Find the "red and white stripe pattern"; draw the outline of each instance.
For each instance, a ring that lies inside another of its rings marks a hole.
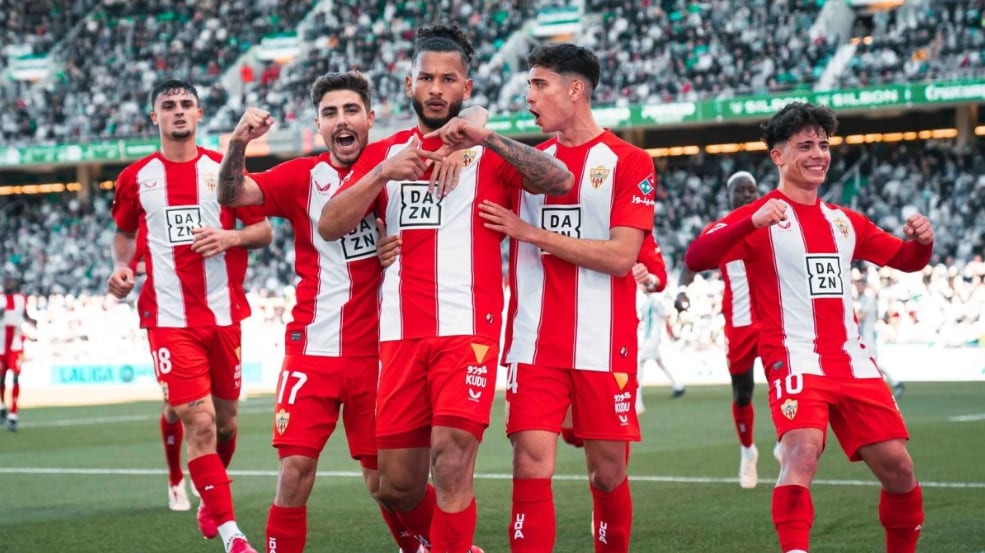
[[[338,240],[324,241],[317,232],[317,224],[323,208],[338,189],[348,170],[331,166],[329,153],[318,156],[301,158],[280,164],[268,171],[251,175],[264,192],[264,203],[260,209],[266,215],[284,217],[292,223],[295,239],[295,271],[298,277],[295,308],[286,329],[285,348],[288,354],[337,357],[348,356],[376,356],[378,352],[378,297],[382,271],[376,252],[378,233],[374,218],[368,215],[348,234]]]
[[[2,322],[3,324],[3,338],[0,344],[0,355],[10,352],[16,352],[23,351],[23,339],[22,326],[24,322],[24,315],[26,307],[26,296],[20,293],[4,294],[0,293],[0,303],[4,306]]]
[[[504,359],[508,363],[522,363],[584,370],[632,373],[636,371],[637,334],[636,285],[631,273],[617,277],[575,265],[542,252],[534,245],[513,240],[511,244],[511,301]],[[562,147],[554,138],[539,146],[565,163],[575,176],[575,185],[568,194],[558,197],[519,192],[516,205],[519,216],[530,224],[575,238],[608,241],[611,228],[618,226],[638,228],[647,232],[652,231],[655,178],[652,160],[645,152],[622,141],[607,131],[587,144],[572,148]]]
[[[204,226],[229,229],[235,228],[234,212],[219,205],[215,194],[221,154],[200,148],[197,159],[182,163],[169,162],[159,154],[153,154],[127,167],[118,178],[113,214],[118,227],[125,232],[137,232],[137,251],[143,252],[147,275],[137,306],[142,328],[160,327],[181,328],[213,325],[228,326],[250,315],[242,284],[245,276],[247,257],[246,250],[236,247],[208,259],[190,250],[193,239],[191,229]],[[243,220],[249,224],[261,219]]]
[[[519,183],[515,170],[498,155],[481,147],[475,147],[467,153],[458,186],[442,199],[429,194],[427,180],[412,182],[389,181],[373,206],[373,211],[384,219],[388,233],[399,232],[402,241],[401,254],[385,271],[381,292],[380,341],[442,336],[477,335],[498,339],[500,335],[503,300],[502,283],[501,234],[485,228],[478,214],[478,204],[486,199],[507,206],[509,189]],[[347,181],[347,186],[355,183],[378,164],[402,151],[414,137],[422,138],[417,129],[408,129],[367,147],[360,157]],[[440,139],[422,140],[422,149],[434,151],[442,145]]]

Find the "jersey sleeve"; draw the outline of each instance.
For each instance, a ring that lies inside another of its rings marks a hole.
[[[111,212],[117,226],[122,232],[133,233],[138,229],[139,221],[139,203],[137,199],[138,186],[136,180],[136,171],[130,166],[120,173],[116,183],[114,201],[112,205]]]
[[[912,241],[906,241],[880,228],[865,216],[855,211],[846,209],[847,214],[856,232],[857,239],[855,251],[853,257],[875,263],[881,266],[888,266],[905,271],[916,271],[927,265],[932,254],[933,244],[925,245]]]
[[[646,232],[637,261],[643,264],[647,267],[648,272],[654,275],[659,280],[656,290],[661,291],[666,288],[667,280],[667,276],[666,265],[660,249],[653,236],[652,232]]]
[[[636,147],[625,150],[626,156],[619,160],[614,177],[614,195],[610,227],[624,226],[642,229],[647,231],[652,230],[653,226],[656,183],[656,177],[654,165],[648,154]]]
[[[720,220],[706,227],[690,244],[685,254],[685,266],[693,272],[698,272],[716,269],[721,260],[727,256],[737,260],[743,257],[739,250],[745,238],[756,230],[752,220],[752,215],[764,200],[762,199],[732,211]]]
[[[255,206],[258,212],[265,215],[289,218],[299,205],[299,200],[303,200],[299,195],[299,182],[301,186],[307,185],[307,179],[310,175],[310,161],[306,158],[300,158],[281,163],[266,171],[248,174],[257,184],[263,193],[264,203],[259,206]]]

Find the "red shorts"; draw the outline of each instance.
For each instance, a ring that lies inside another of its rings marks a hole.
[[[7,351],[0,355],[0,368],[4,371],[11,370],[16,375],[20,375],[23,356],[23,351]]]
[[[469,431],[480,440],[490,420],[490,413],[495,391],[498,354],[498,341],[482,336],[452,336],[381,342],[380,346],[381,366],[378,393],[376,434],[378,448],[383,449],[429,447],[432,426],[445,426]]]
[[[754,325],[739,327],[725,325],[725,340],[728,369],[731,375],[743,374],[753,369],[755,359],[758,355],[758,344],[760,333],[759,325]]]
[[[379,360],[375,357],[358,357],[346,358],[297,355],[286,355],[279,376],[274,409],[273,444],[283,456],[297,454],[317,458],[335,429],[341,412],[351,455],[354,459],[376,455],[375,426],[376,389],[379,372]]]
[[[861,460],[858,451],[862,446],[894,439],[908,439],[909,435],[897,405],[889,389],[881,378],[855,379],[833,379],[816,375],[791,374],[771,381],[769,396],[771,413],[777,432],[778,439],[791,429],[816,428],[826,433],[829,421],[833,431],[846,455],[853,461]]]
[[[521,364],[513,364],[508,367],[506,417],[506,432],[508,436],[520,431],[541,430],[559,433],[567,408],[571,405],[574,434],[577,438],[591,440],[640,441],[640,430],[635,405],[637,390],[637,376],[632,374],[577,370]]]
[[[237,323],[229,326],[215,326],[184,328],[148,328],[148,336],[155,372],[166,402],[173,407],[212,395],[224,400],[237,400],[240,394],[241,380],[240,347],[241,343],[241,326]]]

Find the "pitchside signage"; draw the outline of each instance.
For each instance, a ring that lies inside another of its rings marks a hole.
[[[50,370],[50,386],[74,386],[129,385],[156,384],[156,378],[152,366],[148,363],[107,363],[103,364],[52,364]],[[254,384],[262,382],[262,367],[260,362],[245,362],[243,366],[242,377],[244,382]]]
[[[747,119],[764,119],[790,102],[803,101],[828,106],[837,111],[847,111],[985,102],[985,78],[956,81],[895,85],[823,92],[805,91],[789,91],[777,94],[686,102],[659,103],[624,107],[601,107],[593,110],[599,123],[608,128],[653,127],[672,125],[714,123]],[[158,150],[158,139],[120,139],[93,143],[0,148],[0,167],[43,165],[70,165],[83,163],[111,161],[130,162]],[[536,134],[540,132],[529,113],[489,118],[488,128],[507,135]],[[294,154],[312,149],[304,146],[306,139],[310,143],[310,130],[288,132],[284,130],[276,142],[270,141],[264,154]],[[222,150],[228,135],[202,137],[200,144],[205,147]]]

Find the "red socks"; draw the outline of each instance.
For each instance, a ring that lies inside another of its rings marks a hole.
[[[413,510],[403,513],[393,512],[400,524],[401,528],[410,532],[418,539],[420,543],[431,544],[431,530],[433,515],[437,509],[436,504],[436,493],[434,487],[430,484],[428,484],[425,495],[421,502]]]
[[[420,542],[413,532],[404,528],[397,515],[393,512],[380,505],[380,510],[383,518],[400,550],[400,553],[417,553],[420,545]]]
[[[455,513],[450,513],[443,511],[436,506],[432,520],[431,533],[431,553],[467,553],[471,550],[476,524],[476,503],[474,498],[465,510]]]
[[[235,519],[230,487],[230,481],[222,462],[217,454],[208,454],[188,461],[188,467],[189,473],[202,499],[217,525],[231,521]]]
[[[879,506],[879,518],[885,529],[886,539],[886,551],[893,553],[915,553],[924,517],[921,487],[917,485],[912,491],[901,494],[894,494],[881,490]]]
[[[632,522],[632,500],[627,477],[620,485],[610,492],[604,492],[590,486],[593,498],[593,530],[596,553],[627,553],[629,549],[630,537]]]
[[[296,507],[283,507],[272,504],[269,512],[266,529],[266,553],[302,553],[306,544],[307,524],[307,517],[306,506]]]
[[[234,452],[235,452],[237,440],[237,434],[233,434],[229,440],[225,441],[217,441],[216,448],[217,446],[217,453],[224,467],[228,467]]]
[[[750,447],[753,443],[754,408],[752,402],[745,406],[740,407],[733,400],[732,407],[732,411],[736,429],[741,445],[745,447]]]
[[[553,552],[556,534],[556,520],[551,483],[551,479],[518,479],[514,478],[513,482],[511,523],[508,529],[511,553]]]
[[[772,496],[772,517],[782,551],[788,551],[798,549],[808,551],[809,537],[814,515],[814,510],[809,489],[798,485],[785,485],[774,488]]]
[[[169,482],[170,486],[174,486],[178,484],[183,477],[183,473],[181,463],[181,451],[183,444],[183,426],[180,420],[169,424],[162,413],[159,422],[160,428],[169,474]]]

